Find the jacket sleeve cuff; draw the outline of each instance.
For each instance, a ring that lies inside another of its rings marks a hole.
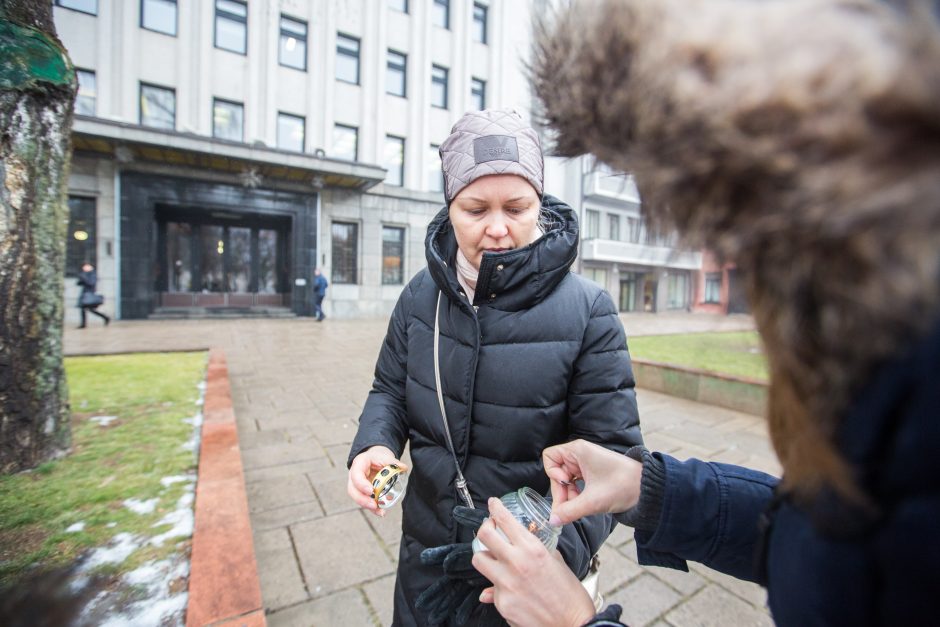
[[[623,623],[619,622],[622,611],[621,605],[616,604],[612,604],[596,615],[587,623],[582,627],[625,627]]]
[[[643,446],[634,446],[627,451],[626,455],[643,464],[639,499],[637,505],[623,513],[615,515],[616,522],[641,530],[651,531],[656,529],[659,523],[663,507],[666,481],[665,463]]]

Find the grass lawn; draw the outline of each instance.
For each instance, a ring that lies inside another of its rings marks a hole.
[[[72,412],[73,448],[65,458],[45,463],[33,471],[0,478],[0,586],[11,584],[35,569],[65,565],[89,549],[108,545],[119,534],[138,539],[126,560],[107,562],[104,573],[117,575],[179,550],[180,539],[172,530],[176,525],[170,514],[191,498],[195,478],[194,429],[192,417],[200,411],[198,384],[204,380],[207,358],[205,353],[163,353],[69,358],[65,360]],[[165,541],[152,539],[165,533]]]
[[[758,334],[754,332],[724,332],[633,337],[628,340],[628,346],[632,357],[658,362],[694,368],[723,374],[753,378],[766,381],[767,375],[766,362],[762,352]]]

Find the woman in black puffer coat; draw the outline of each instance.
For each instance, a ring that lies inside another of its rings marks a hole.
[[[403,509],[403,532],[395,594],[395,625],[429,625],[428,616],[414,606],[418,595],[442,577],[441,568],[422,565],[419,556],[425,548],[472,540],[472,532],[453,523],[452,510],[463,502],[455,487],[457,472],[444,430],[435,383],[434,317],[438,320],[440,377],[446,413],[455,452],[475,507],[484,508],[487,499],[527,486],[547,495],[550,488],[540,460],[544,448],[580,437],[621,452],[641,442],[632,372],[623,329],[610,296],[597,285],[568,271],[577,253],[578,227],[573,209],[542,191],[542,159],[536,134],[513,112],[483,111],[464,115],[441,148],[448,204],[430,223],[426,240],[427,268],[419,272],[402,291],[377,362],[375,377],[349,457],[349,494],[358,504],[377,513],[368,477],[377,468],[397,460],[409,442],[412,464]],[[578,578],[586,576],[592,559],[615,524],[609,515],[597,515],[564,527],[557,549]],[[476,611],[469,620],[474,624],[502,624],[495,612]]]

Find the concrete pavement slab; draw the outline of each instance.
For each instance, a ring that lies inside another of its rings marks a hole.
[[[395,579],[394,575],[389,575],[365,585],[362,588],[365,593],[370,605],[377,616],[381,625],[391,625],[393,617],[393,607]]]
[[[765,613],[759,611],[718,586],[713,585],[707,587],[679,605],[666,615],[666,620],[675,625],[703,627],[725,627],[729,625],[745,625],[757,627],[773,627],[773,620]]]
[[[256,531],[262,531],[287,527],[296,523],[319,519],[325,515],[318,501],[313,502],[305,503],[257,512],[250,514],[252,528]]]
[[[301,568],[311,597],[318,598],[348,587],[365,583],[394,572],[394,563],[378,545],[376,536],[357,511],[337,514],[314,521],[295,524],[291,528]]]
[[[249,502],[249,510],[253,513],[294,505],[316,501],[317,497],[306,475],[290,475],[273,479],[264,479],[251,482],[246,486]]]
[[[287,528],[283,528],[255,532],[254,541],[261,582],[262,593],[267,610],[289,606],[310,599],[295,557],[294,547]]]
[[[619,603],[623,608],[621,621],[633,627],[641,627],[654,621],[678,604],[683,598],[674,590],[651,575],[644,574],[625,587],[605,598],[606,603]]]
[[[361,592],[354,589],[340,592],[329,597],[301,604],[268,614],[267,619],[269,627],[331,627],[343,625],[367,627],[375,624],[375,620],[366,603]]]

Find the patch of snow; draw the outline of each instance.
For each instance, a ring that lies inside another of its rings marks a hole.
[[[115,522],[110,522],[105,526],[108,528],[113,528],[118,524]]]
[[[113,544],[112,546],[98,548],[92,551],[87,559],[82,565],[80,571],[86,572],[98,566],[109,563],[121,563],[135,551],[143,545],[141,539],[131,534],[125,532],[117,534],[112,540]]]
[[[203,420],[203,416],[201,412],[200,412],[189,418],[184,418],[183,421],[186,424],[190,424],[194,426],[194,427],[198,427],[202,425]]]
[[[184,537],[191,537],[193,533],[194,523],[194,515],[192,507],[194,499],[194,495],[192,491],[186,491],[177,502],[177,509],[167,514],[159,521],[152,526],[156,527],[169,524],[172,525],[171,529],[150,539],[150,544],[157,546],[162,546],[165,541],[171,538]]]
[[[189,595],[185,590],[175,594],[171,593],[170,584],[189,575],[189,562],[185,556],[176,556],[165,560],[147,563],[122,576],[121,583],[136,590],[133,598],[139,599],[128,604],[122,604],[120,592],[106,596],[99,594],[85,609],[82,614],[85,621],[108,627],[149,627],[182,626]]]
[[[198,444],[194,438],[180,445],[182,449],[190,451],[195,451],[197,448],[197,444]]]
[[[158,498],[154,498],[144,501],[134,498],[124,500],[123,503],[127,508],[140,515],[149,514],[154,511],[159,500]]]
[[[174,476],[170,476],[162,478],[160,482],[165,488],[177,483],[189,482],[195,480],[195,477],[191,475],[178,475]]]
[[[194,404],[198,406],[202,406],[204,402],[204,398],[200,398],[196,400]]]
[[[94,416],[88,419],[91,420],[89,421],[98,423],[101,427],[105,427],[109,426],[111,422],[117,420],[118,416]]]
[[[201,391],[204,392],[206,388],[206,381],[202,381],[198,383],[196,387]]]
[[[66,533],[74,533],[83,531],[85,527],[85,522],[81,521],[83,522],[78,522],[71,525],[66,529]]]

